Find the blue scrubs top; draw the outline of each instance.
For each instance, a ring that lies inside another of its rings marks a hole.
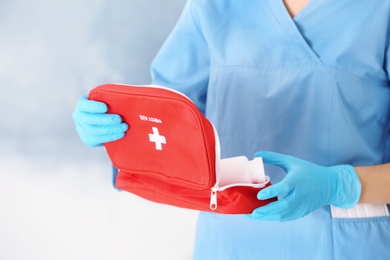
[[[341,164],[362,165],[372,165],[388,162],[390,158],[389,121],[389,105],[390,101],[389,82],[390,60],[389,42],[390,1],[377,0],[367,1],[341,0],[336,1],[312,0],[293,20],[281,0],[249,0],[245,1],[229,0],[189,0],[177,24],[156,57],[152,65],[153,83],[174,88],[188,95],[198,106],[215,126],[220,136],[222,157],[245,155],[251,158],[257,150],[268,150],[295,156],[325,166]],[[240,215],[221,215],[210,213],[199,213],[194,259],[381,259],[390,259],[390,217],[350,219],[332,219],[329,207],[324,207],[301,219],[285,223],[252,220]],[[267,166],[265,170],[275,184],[285,176],[284,172],[275,167]]]

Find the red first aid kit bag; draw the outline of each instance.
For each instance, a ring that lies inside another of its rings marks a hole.
[[[116,181],[117,188],[130,192],[148,200],[184,208],[228,214],[243,214],[250,213],[256,208],[267,204],[275,199],[261,201],[257,199],[257,193],[263,188],[270,185],[268,176],[263,183],[250,184],[236,183],[220,186],[220,175],[218,169],[220,158],[218,135],[214,127],[202,114],[188,97],[176,91],[164,87],[148,85],[140,86],[133,86],[117,84],[106,84],[94,88],[89,94],[89,99],[104,102],[108,107],[108,113],[119,114],[130,127],[122,139],[104,144],[110,160],[118,170]]]

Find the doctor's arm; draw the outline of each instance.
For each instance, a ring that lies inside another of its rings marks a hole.
[[[370,166],[359,166],[353,167],[349,165],[341,165],[329,167],[320,166],[297,158],[280,154],[269,152],[258,152],[255,156],[263,157],[264,162],[278,166],[282,168],[286,171],[287,175],[282,181],[262,190],[258,194],[258,199],[262,200],[278,196],[279,200],[254,210],[249,217],[254,219],[267,220],[287,221],[297,219],[307,215],[322,206],[331,205],[346,209],[353,207],[358,203],[377,204],[390,204],[390,163]],[[384,68],[388,76],[388,85],[390,88],[390,47],[385,51]]]
[[[359,203],[369,203],[390,204],[390,163],[371,166],[363,166],[355,167],[355,170],[361,182],[362,186],[362,190],[360,199]],[[388,87],[390,87],[390,47],[387,48],[385,63],[385,69],[387,72],[389,78],[388,83]]]
[[[371,203],[390,204],[390,163],[371,166],[363,166],[355,167],[355,170],[362,184],[362,191],[359,203]],[[386,52],[384,66],[386,72],[388,76],[388,86],[390,89],[390,47],[388,47]]]
[[[387,204],[390,204],[390,163],[378,165],[370,166],[359,166],[354,168],[358,176],[362,186],[362,189],[360,198],[359,203]]]
[[[388,188],[390,184],[390,164],[386,164],[374,166],[353,167],[347,164],[328,167],[319,165],[294,157],[272,152],[259,152],[254,155],[262,158],[264,163],[274,165],[282,168],[287,174],[283,180],[264,189],[258,193],[258,199],[263,200],[274,197],[279,197],[278,201],[274,202],[262,207],[255,209],[249,217],[260,220],[291,221],[305,216],[317,209],[323,206],[330,205],[341,208],[348,209],[353,207],[359,203],[379,203],[384,204],[390,202],[390,193]]]

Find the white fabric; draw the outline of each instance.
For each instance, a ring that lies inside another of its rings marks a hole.
[[[336,208],[338,207],[331,206],[331,211],[333,219],[334,218],[359,218],[378,217],[389,216],[389,211],[386,204],[358,204],[352,208],[348,209]]]

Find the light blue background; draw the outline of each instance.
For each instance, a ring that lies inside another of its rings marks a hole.
[[[196,212],[149,203],[128,193],[115,191],[111,185],[110,164],[103,149],[88,148],[80,142],[75,131],[71,115],[78,98],[97,85],[114,82],[133,84],[146,84],[150,83],[149,64],[176,21],[186,0],[85,0],[55,1],[1,0],[0,5],[0,172],[0,259],[8,260],[23,259],[84,259],[191,259]]]

